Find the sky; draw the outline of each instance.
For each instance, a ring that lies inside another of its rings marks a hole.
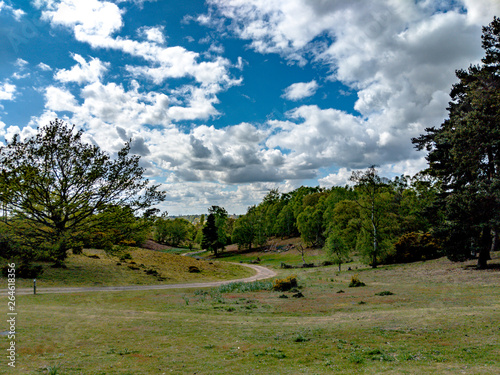
[[[139,155],[147,178],[167,192],[167,200],[157,207],[173,215],[205,213],[212,204],[222,206],[231,214],[245,214],[247,207],[259,203],[272,188],[285,193],[301,186],[345,186],[352,172],[376,164],[381,176],[413,175],[426,168],[425,153],[416,151],[410,141],[430,127],[439,126],[446,117],[450,89],[456,81],[455,71],[479,63],[483,53],[481,46],[481,27],[490,23],[494,15],[500,16],[500,0],[188,0],[0,0],[0,145],[10,141],[15,133],[25,140],[57,117],[84,131],[84,139],[114,156],[130,139],[132,153]]]

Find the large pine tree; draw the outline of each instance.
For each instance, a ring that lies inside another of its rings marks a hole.
[[[459,82],[453,86],[450,95],[452,99],[448,108],[449,118],[438,128],[427,128],[425,134],[412,140],[418,150],[426,149],[429,153],[427,157],[429,164],[428,173],[440,179],[443,184],[443,193],[439,201],[445,219],[439,231],[444,236],[448,257],[453,260],[463,260],[478,253],[478,268],[485,268],[490,257],[490,251],[498,247],[498,234],[500,226],[500,35],[500,19],[496,17],[489,25],[483,28],[482,46],[486,53],[480,65],[470,66],[468,70],[455,71]]]

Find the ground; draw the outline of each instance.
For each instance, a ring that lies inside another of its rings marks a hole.
[[[281,279],[295,273],[303,298],[293,298],[294,292],[276,292],[265,289],[249,292],[225,292],[220,288],[83,293],[18,296],[18,327],[16,331],[17,369],[8,373],[31,374],[55,373],[65,374],[249,374],[257,372],[274,374],[500,374],[500,328],[497,323],[500,312],[500,253],[493,253],[492,269],[479,271],[471,267],[475,262],[453,263],[445,258],[412,264],[384,266],[374,269],[355,263],[350,264],[352,271],[337,272],[336,266],[283,270],[278,267],[281,260],[292,263],[297,255],[291,250],[286,259],[287,252],[250,253],[247,259],[266,258]],[[365,283],[365,287],[349,288],[349,283],[354,274]]]

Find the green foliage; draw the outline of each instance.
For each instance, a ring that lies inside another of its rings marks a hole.
[[[281,210],[277,216],[276,215],[276,220],[274,226],[274,230],[275,234],[282,237],[282,238],[286,237],[290,237],[297,233],[296,223],[295,218],[293,213],[293,209],[290,204],[286,204]]]
[[[339,265],[339,271],[341,271],[341,265],[349,260],[350,250],[348,246],[344,242],[340,236],[336,233],[332,231],[328,237],[325,244],[324,249],[328,258],[335,264]]]
[[[201,246],[202,248],[213,252],[216,257],[219,255],[219,250],[222,250],[228,243],[230,239],[230,235],[228,233],[230,223],[228,219],[228,213],[224,208],[217,206],[213,206],[209,208],[209,214],[205,225],[202,229],[202,233]]]
[[[183,242],[189,239],[194,231],[194,226],[190,222],[185,219],[181,218],[176,218],[172,220],[164,218],[158,218],[155,222],[155,226],[154,237],[155,241],[176,247]]]
[[[356,275],[351,276],[351,280],[349,286],[350,287],[361,287],[366,285],[364,282],[360,281],[359,277],[356,273]]]
[[[240,217],[235,221],[232,236],[233,243],[237,243],[240,247],[251,249],[252,244],[259,246],[263,245],[267,240],[265,224],[265,216],[262,209],[253,206],[248,208],[247,214]]]
[[[390,248],[392,232],[397,226],[395,218],[391,211],[393,208],[393,193],[387,181],[379,176],[374,166],[373,166],[364,171],[357,171],[353,172],[350,180],[356,183],[356,189],[360,192],[356,201],[360,209],[361,223],[361,230],[358,236],[357,243],[357,248],[367,256],[372,267],[377,267],[383,254]]]
[[[133,211],[149,208],[152,204],[164,200],[164,193],[157,190],[159,186],[151,186],[148,180],[143,179],[144,170],[139,165],[139,156],[128,156],[130,149],[130,143],[120,150],[115,160],[95,146],[82,142],[82,131],[75,132],[75,126],[70,127],[57,118],[34,136],[20,142],[17,136],[5,146],[0,148],[0,200],[8,209],[11,215],[17,217],[28,225],[36,234],[37,241],[52,244],[48,248],[50,256],[60,264],[66,257],[66,251],[74,246],[82,246],[71,235],[77,232],[84,232],[99,223],[96,217],[111,206],[129,207]],[[18,235],[28,244],[33,244],[33,237],[19,231]]]
[[[12,233],[9,233],[7,225],[0,224],[0,258],[10,259],[21,254],[21,245],[15,238]]]
[[[496,16],[488,26],[483,28],[482,43],[485,54],[481,65],[469,67],[468,71],[462,70],[455,71],[459,82],[453,85],[450,95],[452,99],[447,110],[449,116],[438,129],[434,128],[426,128],[426,134],[412,140],[419,150],[426,149],[429,153],[427,157],[429,164],[428,173],[442,181],[444,193],[439,196],[437,208],[441,209],[445,219],[436,231],[444,240],[444,246],[449,258],[453,260],[464,260],[479,251],[478,267],[482,268],[486,267],[491,248],[497,247],[500,222],[500,129],[499,125],[500,109],[500,57],[498,53],[500,46],[500,20]]]
[[[428,233],[419,233],[411,232],[403,235],[395,244],[395,252],[386,257],[385,262],[386,264],[397,263],[408,263],[439,258],[442,254],[441,247],[438,240]]]
[[[40,275],[43,273],[43,267],[40,265],[35,265],[28,263],[23,262],[16,265],[16,272],[15,274],[16,278],[32,279],[36,279]],[[8,272],[9,266],[2,266],[2,275],[7,278],[10,274]]]
[[[243,282],[233,282],[219,286],[215,289],[220,293],[240,293],[262,291],[268,291],[273,289],[273,284],[271,281],[267,281],[263,281]]]
[[[203,228],[202,233],[203,235],[201,245],[202,249],[205,249],[213,252],[217,257],[217,252],[220,245],[218,238],[218,231],[216,225],[215,218],[215,214],[209,214],[205,225]]]
[[[384,296],[393,295],[395,294],[390,291],[384,291],[382,292],[377,293],[374,295],[380,296]]]
[[[323,246],[325,240],[324,235],[325,227],[324,229],[323,212],[322,206],[319,205],[315,206],[307,206],[303,212],[298,215],[297,220],[297,227],[301,235],[301,239],[307,244],[317,247]]]
[[[151,230],[152,221],[142,218],[136,218],[133,211],[128,207],[110,206],[100,213],[91,218],[86,229],[79,232],[73,232],[72,235],[73,240],[81,243],[83,247],[90,248],[103,249],[107,251],[112,251],[113,245],[136,246],[140,246],[147,238]]]
[[[288,291],[298,286],[297,278],[295,275],[291,275],[286,278],[282,279],[275,279],[273,282],[273,290],[276,291],[282,291],[280,292]]]

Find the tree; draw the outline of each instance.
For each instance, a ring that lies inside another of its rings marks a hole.
[[[218,256],[218,250],[219,246],[218,239],[218,234],[216,223],[215,215],[211,213],[208,215],[206,223],[202,230],[202,235],[201,248],[213,252],[216,257]]]
[[[252,206],[247,209],[247,213],[236,220],[232,234],[232,241],[242,247],[252,248],[252,244],[259,246],[263,245],[267,239],[265,231],[265,220],[264,215],[262,212],[262,207],[258,206]]]
[[[306,207],[304,211],[297,216],[297,227],[301,235],[301,238],[304,243],[317,247],[323,246],[325,239],[323,235],[325,230],[324,226],[322,205],[318,204],[315,206],[310,206]]]
[[[282,238],[286,237],[290,237],[297,233],[296,222],[291,204],[286,204],[282,209],[278,215],[276,219],[275,226],[274,230],[276,234],[281,236]]]
[[[380,245],[385,239],[382,232],[385,206],[387,199],[381,195],[387,190],[387,182],[378,176],[375,166],[372,166],[365,171],[353,171],[350,180],[356,183],[356,189],[360,192],[360,196],[356,201],[361,210],[361,214],[365,219],[362,226],[370,239],[371,245],[366,251],[371,259],[371,266],[376,269],[381,250]]]
[[[339,271],[341,271],[341,265],[349,260],[350,249],[344,242],[341,237],[334,232],[332,232],[327,238],[325,244],[324,249],[327,255],[333,262],[339,266]]]
[[[348,248],[349,252],[354,251],[361,228],[361,217],[359,205],[353,200],[344,200],[337,203],[332,213],[332,217],[328,224],[327,230],[325,231],[325,235],[328,239],[332,234],[336,237]]]
[[[163,243],[176,247],[182,242],[188,239],[190,235],[194,229],[194,227],[188,220],[181,218],[176,218],[172,220],[164,218],[158,218],[156,222],[155,240],[158,242]]]
[[[478,268],[485,268],[490,257],[490,251],[498,248],[498,236],[500,224],[500,52],[500,19],[495,17],[489,25],[483,28],[482,46],[486,53],[481,65],[470,66],[468,70],[456,70],[456,76],[460,81],[452,86],[448,111],[449,118],[445,120],[439,128],[427,128],[426,133],[412,140],[417,149],[428,151],[427,159],[429,166],[426,172],[442,181],[443,191],[437,202],[441,208],[445,219],[438,231],[444,239],[448,257],[453,260],[462,260],[470,258],[472,254],[478,253]]]
[[[224,248],[228,240],[227,227],[228,213],[223,207],[215,206],[211,206],[208,211],[209,211],[207,222],[202,231],[203,236],[202,241],[202,248],[212,251],[217,258],[218,255],[218,250]]]
[[[9,207],[10,214],[28,225],[36,234],[36,238],[24,235],[24,240],[28,242],[34,241],[52,243],[51,255],[58,265],[66,258],[67,250],[72,247],[72,233],[90,229],[98,223],[97,216],[112,206],[127,207],[135,212],[147,209],[152,205],[165,199],[165,193],[158,190],[158,185],[150,185],[148,180],[143,178],[144,169],[139,166],[139,156],[129,156],[130,143],[126,143],[114,160],[97,146],[82,142],[82,131],[75,131],[75,126],[69,126],[59,119],[55,119],[48,125],[38,130],[36,135],[21,142],[17,136],[5,146],[0,148],[0,201]]]

